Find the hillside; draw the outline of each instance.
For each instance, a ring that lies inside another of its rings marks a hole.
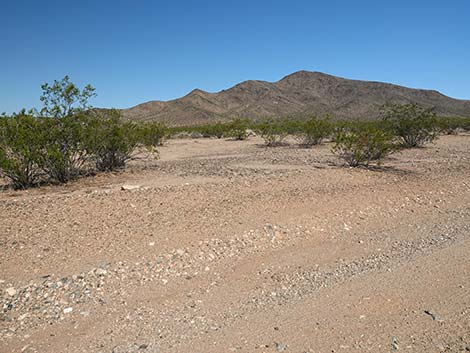
[[[159,120],[174,125],[195,124],[228,119],[239,116],[252,118],[293,115],[302,116],[329,113],[341,119],[362,118],[374,119],[377,115],[378,108],[386,102],[415,103],[425,106],[434,106],[438,115],[461,116],[470,117],[470,101],[454,99],[433,90],[414,89],[387,83],[345,79],[317,72],[300,71],[287,76],[276,82],[257,81],[253,80],[242,82],[229,89],[215,93],[211,93],[196,89],[183,97],[168,101],[150,101],[122,111],[125,117],[134,120]]]

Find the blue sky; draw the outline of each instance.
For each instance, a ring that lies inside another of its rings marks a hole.
[[[245,1],[208,1],[86,0],[74,1],[0,0],[0,111],[12,112],[23,108],[39,107],[40,85],[68,75],[79,85],[90,83],[97,89],[98,97],[92,101],[93,106],[125,108],[150,100],[166,100],[179,97],[196,88],[214,92],[248,79],[275,81],[297,70],[319,71],[349,78],[390,82],[413,87],[435,89],[455,98],[470,99],[470,0],[427,1],[413,0],[378,1],[364,0],[295,1]]]

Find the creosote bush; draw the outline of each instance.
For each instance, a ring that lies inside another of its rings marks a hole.
[[[289,133],[289,129],[293,125],[289,125],[290,121],[286,119],[265,119],[255,125],[255,131],[265,140],[265,145],[269,147],[273,147],[282,145],[285,139]]]
[[[102,114],[92,120],[91,129],[88,139],[88,148],[90,155],[95,167],[98,171],[112,171],[124,167],[127,161],[131,159],[135,150],[139,144],[139,132],[136,125],[130,122],[122,122],[119,111],[115,110],[111,110],[105,114]]]
[[[26,188],[37,184],[41,178],[43,157],[42,155],[44,144],[44,130],[42,130],[38,120],[23,113],[11,118],[4,117],[0,119],[0,176],[6,177],[15,189]]]
[[[168,127],[164,123],[158,122],[146,122],[138,126],[138,138],[141,143],[145,146],[155,148],[163,145],[165,140],[169,137],[170,133]]]
[[[118,111],[109,111],[96,115],[80,115],[61,118],[38,117],[22,114],[7,118],[0,118],[0,175],[8,179],[14,188],[27,188],[43,182],[53,182],[64,183],[83,175],[89,174],[95,171],[110,171],[122,168],[133,156],[134,151],[140,146],[145,147],[155,155],[155,137],[151,138],[147,135],[143,136],[137,125],[127,122],[123,122]]]
[[[349,129],[344,129],[337,132],[334,139],[335,143],[331,150],[335,153],[350,166],[355,167],[363,165],[367,166],[373,161],[380,164],[383,159],[395,150],[395,146],[393,142],[393,136],[388,132],[372,126],[366,126],[364,127]]]
[[[299,143],[301,147],[309,148],[320,143],[331,135],[333,131],[333,125],[327,115],[323,118],[318,118],[314,116],[308,120],[300,123],[300,126],[295,134]]]
[[[439,129],[438,120],[432,108],[427,108],[421,107],[415,104],[387,104],[381,108],[382,110],[384,121],[388,126],[392,133],[399,138],[402,146],[406,148],[421,147],[428,143],[436,139]]]
[[[250,123],[248,119],[241,118],[237,118],[233,120],[228,124],[228,137],[231,137],[236,140],[244,140],[248,138],[247,130],[249,127],[249,123]]]

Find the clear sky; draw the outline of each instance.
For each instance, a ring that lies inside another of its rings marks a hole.
[[[194,88],[215,92],[247,79],[274,81],[300,69],[323,72],[349,78],[391,82],[412,87],[435,89],[455,98],[470,99],[470,0],[464,0],[403,0],[383,1],[377,0],[281,1],[213,0],[186,1],[114,0],[0,0],[0,111],[12,112],[24,108],[39,107],[40,85],[68,75],[79,85],[89,83],[96,87],[98,95],[92,102],[93,106],[125,108],[150,100],[168,100],[184,95]]]

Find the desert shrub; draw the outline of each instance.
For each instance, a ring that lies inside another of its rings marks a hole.
[[[149,123],[144,123],[139,126],[138,133],[139,137],[139,142],[143,145],[154,148],[158,146],[162,146],[164,142],[165,138],[169,137],[169,131],[167,127],[164,123],[160,122],[151,122]]]
[[[7,178],[16,189],[25,188],[35,185],[39,182],[42,172],[42,155],[46,130],[41,129],[39,120],[23,112],[13,117],[1,119],[0,134],[0,175]]]
[[[408,148],[415,147],[421,147],[437,138],[437,134],[439,130],[438,122],[435,114],[432,108],[427,108],[421,107],[415,104],[387,104],[381,109],[384,116],[384,120],[389,126],[391,132],[400,139],[401,145]]]
[[[91,107],[88,102],[90,98],[96,97],[95,90],[90,84],[86,85],[81,91],[74,83],[72,83],[67,75],[61,81],[54,80],[53,84],[46,83],[41,86],[43,92],[40,99],[43,104],[43,107],[40,111],[41,116],[48,117],[61,118],[69,116],[72,116],[90,109]]]
[[[48,132],[44,139],[45,143],[44,147],[41,153],[42,157],[41,167],[44,172],[51,180],[64,183],[86,173],[89,166],[89,154],[87,140],[92,131],[91,118],[84,115],[79,116],[70,116],[58,119],[56,118],[38,118],[44,130]]]
[[[379,163],[388,155],[394,151],[395,147],[393,141],[393,136],[388,132],[372,126],[360,127],[362,128],[345,129],[338,131],[335,136],[335,143],[331,150],[349,165],[354,167],[362,165],[367,166],[373,161]]]
[[[308,148],[321,143],[324,139],[330,136],[333,130],[333,125],[328,117],[325,117],[320,119],[314,116],[308,120],[300,124],[300,128],[295,134],[299,142],[300,146]]]
[[[127,161],[131,159],[135,150],[139,143],[139,134],[137,126],[130,122],[122,122],[120,112],[116,110],[112,110],[93,118],[91,126],[91,132],[86,141],[87,149],[90,154],[95,166],[98,171],[112,171],[124,167]]]
[[[203,136],[204,137],[208,138],[213,137],[219,138],[219,139],[227,135],[229,135],[229,132],[231,127],[229,124],[225,124],[220,122],[216,122],[218,123],[202,125],[198,128],[198,130]]]
[[[470,131],[470,118],[448,117],[442,117],[438,119],[437,123],[440,133],[451,135],[452,134],[456,134],[460,131]]]
[[[248,138],[247,130],[250,126],[249,121],[248,119],[238,118],[236,118],[229,123],[227,128],[228,132],[228,137],[232,137],[236,140],[244,140]]]
[[[279,120],[268,118],[270,119],[265,119],[255,125],[255,131],[265,140],[265,145],[269,147],[273,147],[282,145],[285,139],[288,135],[290,130],[294,128],[294,126],[289,120],[283,119],[277,119]]]

